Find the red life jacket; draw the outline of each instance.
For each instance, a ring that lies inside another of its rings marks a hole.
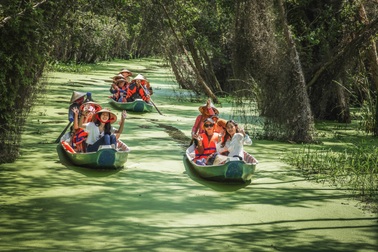
[[[148,102],[149,100],[149,99],[146,95],[144,89],[142,87],[138,87],[136,83],[132,83],[127,90],[127,94],[126,99],[132,98],[135,94],[139,94],[139,95],[144,101]]]
[[[88,134],[87,132],[86,132],[81,128],[80,127],[74,135],[73,139],[73,143],[78,144],[82,143],[87,138]]]
[[[199,154],[197,148],[195,150],[195,159],[193,160],[197,160],[199,159],[204,158],[206,159],[211,154],[216,152],[216,145],[218,138],[218,133],[213,133],[213,135],[209,141],[207,134],[206,136],[206,133],[202,133],[199,135],[203,138],[202,143],[204,150],[205,151],[201,154]]]

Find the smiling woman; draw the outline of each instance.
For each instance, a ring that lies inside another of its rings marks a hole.
[[[207,161],[211,154],[213,154],[216,150],[216,142],[218,138],[218,133],[214,133],[214,122],[211,118],[207,118],[206,120],[205,118],[202,128],[206,131],[203,133],[199,134],[195,134],[193,137],[195,141],[196,145],[195,152],[195,157],[194,161],[199,164],[204,165],[206,165]]]
[[[233,120],[229,120],[226,124],[226,131],[222,141],[218,141],[217,146],[217,150],[219,153],[229,157],[239,158],[237,159],[242,160],[244,159],[244,150],[243,145],[251,145],[252,141],[249,136],[245,132],[243,128],[239,127],[237,123]]]

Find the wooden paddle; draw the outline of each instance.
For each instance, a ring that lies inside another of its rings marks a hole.
[[[157,107],[153,101],[150,95],[150,103],[153,105],[160,115],[163,115],[159,109]],[[149,94],[149,93],[141,83],[140,85],[143,89],[148,96]]]
[[[68,128],[71,124],[73,122],[70,121],[64,129],[59,136],[55,141],[54,143],[59,143],[62,136],[64,135]]]

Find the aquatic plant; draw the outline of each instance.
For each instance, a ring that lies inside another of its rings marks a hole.
[[[336,151],[329,148],[319,148],[312,145],[303,145],[301,148],[285,156],[284,161],[289,164],[294,166],[301,170],[307,177],[316,179],[317,181],[330,182],[337,186],[345,188],[353,192],[355,196],[361,197],[362,200],[372,204],[372,206],[378,211],[378,146],[368,146],[352,145],[352,147],[346,148],[342,151]]]

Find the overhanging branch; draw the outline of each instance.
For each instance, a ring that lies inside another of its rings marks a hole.
[[[15,15],[15,16],[12,17],[12,16],[5,17],[4,19],[0,21],[0,28],[2,28],[5,24],[7,22],[11,19],[15,17],[17,17],[23,15],[25,13],[25,9],[23,10]],[[32,9],[34,9],[38,7],[40,5],[46,2],[47,2],[47,0],[43,0],[39,2],[32,6]]]

